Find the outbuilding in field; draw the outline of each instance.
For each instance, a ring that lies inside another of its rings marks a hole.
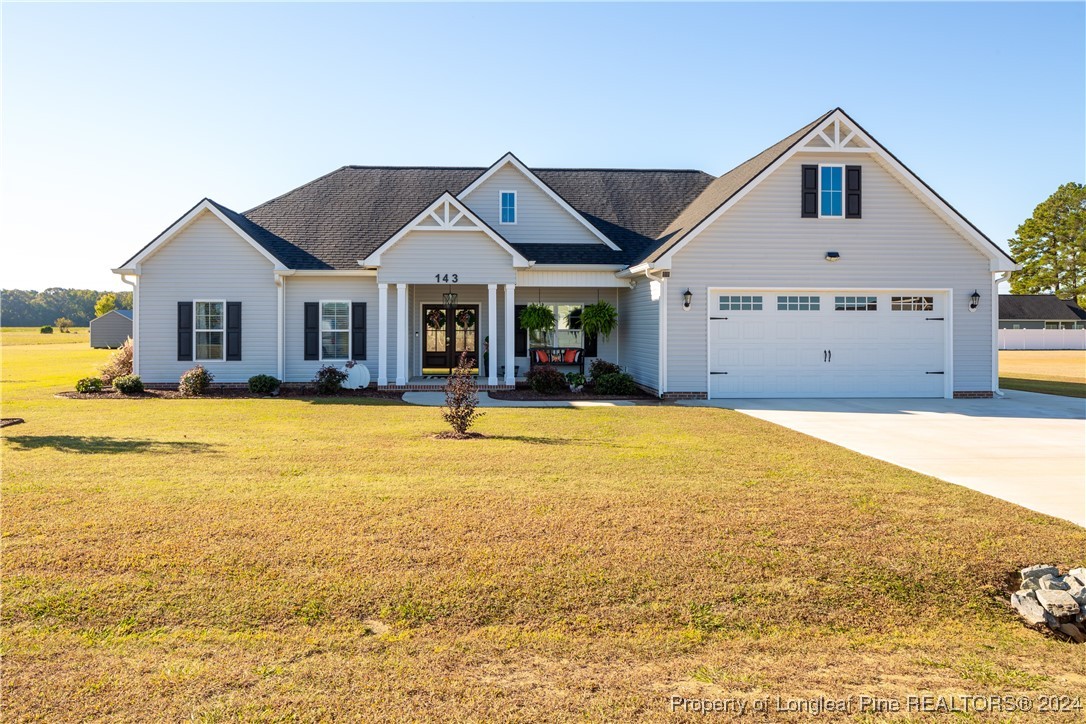
[[[95,348],[117,348],[124,344],[125,340],[132,336],[133,329],[132,310],[126,309],[115,309],[90,321],[90,347]]]

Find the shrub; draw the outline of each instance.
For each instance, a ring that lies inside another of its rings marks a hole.
[[[75,386],[76,391],[82,394],[102,392],[103,387],[103,382],[100,378],[94,377],[88,377],[78,380]]]
[[[105,365],[101,369],[101,375],[103,380],[108,384],[113,383],[115,379],[122,376],[131,375],[133,371],[133,346],[131,337],[129,337],[112,355]]]
[[[118,391],[126,395],[143,393],[144,388],[141,378],[137,375],[121,375],[113,380],[113,387]]]
[[[565,376],[554,367],[547,365],[531,368],[526,376],[526,381],[533,390],[541,394],[555,394],[568,391],[569,385]]]
[[[632,377],[626,373],[619,372],[601,375],[594,379],[595,393],[602,395],[629,395],[637,392],[637,387]]]
[[[56,327],[63,333],[67,333],[69,329],[74,325],[71,319],[65,317],[61,317],[55,320],[54,325]]]
[[[604,375],[621,373],[622,370],[618,365],[602,359],[595,359],[590,366],[590,377],[594,380],[599,377]]]
[[[214,378],[213,374],[207,370],[201,365],[197,365],[182,374],[179,381],[178,389],[181,394],[188,397],[202,395],[209,389],[210,385]]]
[[[478,387],[475,377],[472,373],[473,363],[462,353],[458,363],[444,388],[445,396],[445,405],[441,409],[442,416],[452,429],[453,437],[460,438],[466,437],[469,429],[483,413],[477,411],[478,399]]]
[[[578,372],[572,372],[565,375],[566,378],[571,389],[572,388],[583,387],[586,382],[586,377],[582,374]]]
[[[53,327],[47,325],[41,327],[39,331],[42,334],[52,334],[54,330],[53,331]]]
[[[276,377],[264,374],[260,374],[249,378],[248,383],[249,391],[254,394],[265,395],[270,395],[275,393],[278,389],[281,383]]]
[[[317,387],[317,391],[319,395],[333,395],[340,391],[344,382],[348,377],[347,373],[333,366],[323,366],[317,371],[314,381]]]

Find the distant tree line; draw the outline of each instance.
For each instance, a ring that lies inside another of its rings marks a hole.
[[[7,327],[33,327],[53,324],[60,318],[70,319],[74,326],[85,326],[96,317],[96,306],[107,311],[112,308],[130,309],[132,305],[132,292],[107,292],[83,289],[49,288],[42,291],[0,289],[0,325]],[[112,296],[112,307],[108,302]]]

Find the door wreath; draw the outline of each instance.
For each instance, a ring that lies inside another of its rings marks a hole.
[[[427,324],[430,329],[438,330],[444,328],[446,321],[446,316],[444,310],[437,308],[429,310],[427,317]]]
[[[456,321],[458,326],[463,329],[474,327],[476,322],[476,315],[473,309],[460,309],[456,315]]]

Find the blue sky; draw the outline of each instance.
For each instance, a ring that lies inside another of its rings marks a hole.
[[[373,5],[369,4],[4,4],[3,13],[2,181],[0,286],[126,288],[109,272],[205,195],[240,212],[345,164],[488,165],[509,149],[531,166],[698,168],[721,174],[835,106],[840,106],[991,237],[1001,243],[1061,183],[1084,180],[1086,161],[1086,14],[1083,3],[1029,4],[512,4]]]

